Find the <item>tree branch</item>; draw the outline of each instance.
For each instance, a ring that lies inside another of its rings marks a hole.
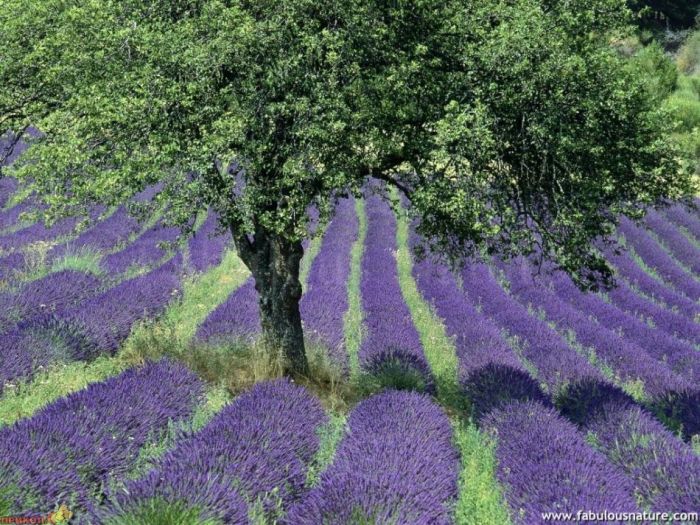
[[[403,193],[411,202],[413,201],[412,196],[413,190],[399,181],[385,173],[376,173],[370,172],[369,174],[378,179],[384,181],[393,186]]]

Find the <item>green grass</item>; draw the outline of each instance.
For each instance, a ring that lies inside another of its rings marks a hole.
[[[48,273],[52,273],[65,270],[73,270],[100,275],[105,271],[100,267],[101,255],[94,250],[88,249],[83,249],[74,253],[68,253],[63,256],[52,263],[51,267]]]
[[[89,363],[81,362],[60,363],[52,366],[48,369],[37,374],[32,381],[18,384],[11,388],[6,388],[0,401],[0,427],[11,424],[19,419],[33,415],[36,411],[53,401],[68,394],[87,387],[91,383],[97,382],[118,374],[131,365],[118,357],[102,356]]]
[[[308,276],[312,264],[321,248],[323,237],[323,231],[317,231],[315,235],[309,243],[300,264],[299,279],[302,285],[303,292],[306,292]]]
[[[206,273],[184,282],[182,299],[171,304],[163,316],[163,323],[145,323],[136,327],[117,356],[101,356],[89,363],[81,362],[58,363],[39,373],[31,381],[6,388],[0,401],[0,426],[10,424],[21,418],[30,416],[39,409],[56,399],[117,374],[132,366],[144,362],[142,345],[157,341],[161,346],[153,349],[153,358],[157,357],[156,352],[172,345],[189,341],[193,336],[199,323],[236,288],[246,280],[248,272],[232,250],[225,254],[222,264]]]
[[[319,448],[309,465],[306,478],[306,486],[310,488],[315,486],[318,482],[321,474],[332,463],[337,446],[345,434],[347,418],[345,414],[339,413],[330,414],[330,420],[327,424],[320,428],[318,432],[320,440]]]
[[[104,521],[104,525],[220,525],[224,524],[218,520],[208,519],[204,520],[200,519],[200,509],[195,506],[189,506],[183,501],[170,502],[160,498],[151,498],[141,502],[138,506],[129,509],[125,512],[114,516]]]
[[[409,227],[407,217],[403,213],[398,217],[397,230],[397,257],[399,280],[402,292],[420,336],[425,355],[436,379],[439,400],[452,416],[455,446],[460,451],[461,463],[458,500],[455,511],[455,519],[457,524],[496,524],[503,525],[511,523],[495,473],[494,444],[490,442],[470,423],[465,420],[468,402],[458,391],[458,361],[453,341],[449,337],[441,320],[421,296],[412,274],[413,261],[408,244]]]
[[[3,209],[7,210],[19,204],[31,195],[32,191],[31,187],[27,186],[22,186],[15,191],[10,197],[6,203]]]
[[[348,352],[349,366],[351,377],[356,378],[360,375],[359,359],[358,355],[360,346],[364,336],[363,315],[361,303],[360,285],[361,275],[361,264],[367,230],[367,220],[364,201],[360,199],[355,199],[355,207],[359,222],[358,237],[351,249],[351,267],[347,286],[348,294],[348,309],[344,317],[344,336],[345,346]]]
[[[486,524],[507,525],[511,522],[501,489],[496,479],[495,443],[470,424],[456,419],[453,420],[454,442],[461,455],[461,468],[459,480],[459,495],[456,507],[455,522],[459,525],[482,525]]]
[[[409,231],[408,218],[400,212],[397,222],[397,261],[399,282],[404,299],[411,313],[415,325],[419,333],[425,356],[435,377],[439,399],[449,405],[459,405],[461,400],[457,392],[458,374],[458,362],[454,344],[448,336],[442,321],[435,313],[432,307],[425,302],[418,289],[412,275],[413,261],[408,243]]]
[[[129,479],[138,479],[156,467],[158,461],[168,450],[172,448],[183,434],[188,435],[201,429],[220,411],[231,401],[231,394],[225,389],[216,385],[208,385],[204,400],[195,410],[192,416],[187,421],[170,425],[165,435],[149,441],[140,451],[138,459],[125,477]]]

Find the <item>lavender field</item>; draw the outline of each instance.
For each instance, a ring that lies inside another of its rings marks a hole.
[[[306,246],[302,267],[304,293],[300,305],[308,345],[354,394],[346,397],[263,374],[238,391],[224,372],[203,373],[202,359],[237,355],[256,345],[261,329],[255,285],[233,250],[230,234],[218,230],[213,212],[199,218],[194,237],[179,240],[179,230],[162,226],[159,215],[139,223],[122,207],[94,210],[91,222],[80,230],[77,220],[49,226],[24,221],[22,213],[35,205],[12,179],[2,179],[0,198],[0,515],[36,516],[66,505],[73,512],[71,523],[138,524],[164,523],[397,524],[530,524],[567,522],[565,517],[545,518],[545,513],[607,513],[600,522],[623,523],[644,512],[700,512],[700,211],[677,205],[651,212],[641,225],[624,219],[617,235],[625,250],[600,249],[616,270],[617,287],[607,291],[582,293],[564,273],[537,271],[528,260],[475,262],[456,272],[431,259],[414,259],[411,248],[420,242],[400,204],[393,207],[369,190],[363,198],[341,198],[333,217]],[[160,337],[181,349],[168,352],[152,342]],[[136,197],[148,201],[155,191]]]

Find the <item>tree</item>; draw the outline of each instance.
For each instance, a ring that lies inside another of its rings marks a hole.
[[[631,17],[622,0],[489,0],[395,0],[119,0],[4,0],[0,23],[3,44],[0,53],[0,116],[4,125],[17,131],[32,123],[43,131],[14,172],[34,185],[50,206],[50,216],[83,212],[89,202],[117,204],[152,183],[164,183],[158,203],[167,203],[168,221],[189,225],[195,212],[212,206],[232,233],[237,251],[256,279],[265,341],[284,352],[290,372],[307,372],[299,307],[299,267],[310,205],[327,220],[338,197],[359,191],[370,176],[398,189],[410,200],[428,249],[454,262],[472,254],[533,254],[553,260],[583,284],[611,272],[589,242],[614,230],[616,212],[638,212],[644,204],[689,193],[692,181],[676,149],[665,137],[666,123],[640,77],[608,45],[610,34],[625,32]],[[240,169],[226,169],[235,160]]]

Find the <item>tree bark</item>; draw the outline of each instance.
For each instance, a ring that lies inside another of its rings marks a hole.
[[[300,261],[303,255],[303,248],[300,241],[289,241],[279,236],[257,231],[253,241],[246,234],[233,234],[240,256],[253,275],[259,296],[259,305],[263,342],[270,352],[280,352],[284,359],[285,373],[289,375],[307,375],[309,371],[305,348],[299,303],[302,295],[302,288],[299,278]]]

